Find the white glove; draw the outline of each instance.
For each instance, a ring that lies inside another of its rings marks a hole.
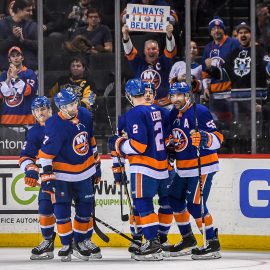
[[[0,90],[3,95],[3,96],[8,97],[12,95],[13,93],[12,89],[10,88],[9,87],[5,81],[1,82],[0,83]]]
[[[19,79],[18,81],[14,81],[13,88],[15,91],[13,91],[19,93],[17,94],[22,94],[23,91],[25,86],[25,82],[23,80]]]

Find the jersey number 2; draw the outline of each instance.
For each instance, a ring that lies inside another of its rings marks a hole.
[[[163,135],[162,125],[160,121],[158,123],[157,121],[155,125],[154,126],[154,130],[158,132],[157,133],[155,137],[155,142],[157,151],[161,151],[164,150]]]

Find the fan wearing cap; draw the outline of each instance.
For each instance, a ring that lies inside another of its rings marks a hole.
[[[22,51],[19,47],[14,47],[10,48],[8,52],[8,56],[10,64],[8,69],[1,74],[0,79],[0,98],[3,102],[3,112],[0,119],[0,123],[9,125],[12,124],[33,125],[35,121],[31,111],[31,104],[37,92],[37,77],[33,70],[27,68],[23,64],[24,57]]]
[[[220,68],[213,67],[210,72],[215,78],[220,79],[228,75],[231,82],[232,96],[235,100],[235,96],[237,93],[238,101],[241,101],[241,107],[245,109],[245,113],[250,112],[250,100],[244,102],[243,98],[250,97],[251,79],[251,64],[252,60],[251,55],[251,30],[249,25],[244,22],[236,26],[237,38],[240,44],[239,48],[230,53],[225,63]],[[267,89],[266,81],[270,74],[269,70],[270,66],[269,64],[269,57],[264,53],[264,49],[258,44],[256,44],[256,87],[257,97],[259,96],[264,99],[267,95]],[[259,111],[261,110],[261,106],[258,103],[256,109]]]
[[[225,34],[225,27],[224,23],[221,18],[217,17],[210,21],[208,27],[209,33],[212,37],[213,41],[207,44],[204,50],[202,61],[202,74],[204,93],[204,97],[206,100],[210,99],[210,104],[209,104],[211,112],[215,114],[217,119],[222,122],[227,121],[225,122],[231,121],[229,100],[230,96],[230,92],[231,88],[229,79],[225,76],[222,80],[218,80],[210,75],[210,71],[213,66],[219,67],[226,62],[226,59],[230,53],[234,50],[239,47],[239,41],[230,37]]]

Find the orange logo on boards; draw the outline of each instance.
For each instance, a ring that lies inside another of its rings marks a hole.
[[[181,129],[177,128],[176,128],[171,132],[173,133],[175,149],[176,152],[180,152],[186,149],[186,148],[188,144],[188,139],[186,135]]]
[[[84,131],[77,134],[73,140],[73,148],[76,154],[82,156],[87,154],[89,149],[88,134],[88,133]]]

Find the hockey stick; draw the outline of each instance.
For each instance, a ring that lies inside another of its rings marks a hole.
[[[198,174],[200,193],[200,205],[202,222],[202,226],[203,244],[204,248],[206,248],[206,231],[204,215],[204,210],[203,191],[203,187],[201,169],[201,165],[200,150],[200,146],[196,147],[197,152],[198,168]],[[195,131],[197,132],[199,131],[198,124],[197,111],[195,99],[194,97],[193,104],[194,115],[195,125]]]
[[[124,177],[123,165],[122,164],[120,158],[118,154],[116,154],[121,172],[121,177],[122,183],[120,183],[120,198],[121,216],[121,220],[125,222],[129,220],[129,215],[123,213],[123,193],[122,186],[124,183],[124,187],[126,185]],[[113,89],[114,85],[114,83],[110,83],[106,88],[104,92],[105,107],[107,116],[113,137],[115,135],[114,128],[113,128],[111,119],[108,108],[107,102],[107,98],[109,94]],[[126,188],[125,189],[126,191]]]

